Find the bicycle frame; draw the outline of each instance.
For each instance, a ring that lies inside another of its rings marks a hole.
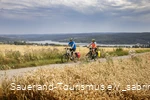
[[[70,48],[65,48],[66,50],[66,55],[71,56],[71,53]]]
[[[68,62],[69,59],[73,61],[75,61],[77,57],[76,56],[72,56],[75,54],[71,55],[72,51],[70,51],[70,48],[64,48],[66,49],[66,53],[63,55],[61,59],[62,59],[62,62],[64,62],[65,58]]]
[[[89,57],[87,58],[94,59],[97,57],[96,52],[94,49],[90,48],[89,47],[89,52],[85,55]]]

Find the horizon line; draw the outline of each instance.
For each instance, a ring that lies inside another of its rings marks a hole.
[[[98,33],[105,34],[109,34],[114,33],[112,34],[119,33],[150,33],[150,32],[69,32],[71,33],[67,32],[66,33],[62,32],[64,33],[40,33],[41,34],[37,33],[33,33],[29,34],[31,33],[24,34],[26,33],[22,34],[18,34],[20,33],[16,34],[18,33],[12,34],[9,33],[9,34],[4,33],[6,34],[0,34],[1,35],[56,35],[54,34],[58,35],[56,34],[60,35],[61,34],[61,35],[70,34],[83,34],[96,33],[97,34]]]

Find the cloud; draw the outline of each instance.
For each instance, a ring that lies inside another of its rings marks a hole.
[[[149,0],[141,0],[143,1],[135,0],[12,0],[1,0],[0,7],[4,9],[3,10],[7,9],[8,10],[26,9],[32,9],[40,7],[38,8],[56,8],[62,6],[64,6],[79,12],[84,13],[91,13],[91,14],[103,11],[113,11],[117,10],[121,11],[128,10],[137,10],[134,12],[141,10],[143,10],[147,8],[150,9],[149,6]]]
[[[78,15],[82,14],[89,15],[102,15],[110,17],[116,17],[126,19],[130,19],[137,20],[137,21],[141,18],[147,18],[144,20],[148,20],[149,21],[150,5],[149,7],[150,1],[148,0],[12,0],[1,0],[0,3],[0,17],[7,18],[11,18],[28,19],[26,20],[33,19],[39,17],[48,18],[52,18],[60,16],[66,16],[69,14],[78,13]]]
[[[112,30],[116,28],[116,30],[121,29],[123,30],[125,26],[129,26],[138,25],[147,25],[148,27],[150,20],[150,5],[149,7],[150,1],[148,0],[12,0],[0,0],[0,21],[7,21],[9,19],[14,21],[9,23],[16,23],[15,25],[17,26],[16,20],[19,21],[18,27],[19,25],[21,28],[22,22],[28,22],[24,25],[30,26],[30,25],[38,27],[39,31],[41,30],[41,26],[43,26],[44,30],[51,31],[51,30],[58,31],[58,28],[64,30],[72,30],[76,31],[76,26],[80,30],[84,31],[84,29],[87,30],[97,30],[95,31],[102,30],[106,30],[106,31],[110,29]],[[4,25],[0,23],[1,26]],[[50,29],[48,28],[51,27]],[[35,29],[30,29],[33,30]],[[55,29],[56,26],[56,30]]]

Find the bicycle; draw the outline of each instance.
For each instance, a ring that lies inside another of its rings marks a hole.
[[[71,52],[70,48],[65,48],[66,50],[65,54],[62,55],[61,59],[62,63],[67,62],[70,60],[76,62],[78,57],[78,55],[77,54],[72,51]],[[72,52],[74,53],[72,54],[71,55]]]
[[[86,59],[89,60],[94,60],[92,59],[96,60],[98,57],[98,53],[95,49],[89,48],[89,51],[86,55]]]

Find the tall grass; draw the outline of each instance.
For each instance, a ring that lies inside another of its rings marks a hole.
[[[24,46],[6,45],[0,45],[0,70],[16,68],[29,67],[41,65],[43,65],[55,63],[61,63],[60,59],[62,55],[64,52],[64,47],[60,47],[54,46],[56,47],[46,46],[28,46],[30,45]],[[126,48],[104,48],[100,47],[99,49],[101,52],[101,58],[109,58],[109,56],[119,56],[128,55],[128,52],[130,49]],[[90,49],[83,47],[77,47],[77,52],[80,52],[81,54],[81,56],[80,61],[84,61],[85,57],[85,55],[89,52],[88,50]],[[131,49],[132,50],[136,49],[135,50],[137,53],[148,52],[150,51],[150,49],[137,48],[131,48]]]
[[[81,64],[77,66],[71,65],[73,66],[66,66],[62,68],[54,68],[40,69],[34,72],[30,72],[23,76],[19,77],[15,77],[11,80],[6,78],[5,79],[2,83],[1,99],[3,99],[10,100],[8,99],[17,100],[97,100],[149,100],[150,98],[150,90],[144,90],[134,91],[130,90],[130,91],[123,92],[122,89],[125,89],[126,84],[127,85],[133,85],[137,83],[137,81],[139,85],[150,84],[150,72],[149,74],[150,68],[150,53],[144,55],[122,60],[121,59],[117,60],[113,60],[112,63],[104,62],[94,62],[86,64]],[[117,90],[110,90],[106,89],[102,90],[79,90],[77,89],[65,91],[66,90],[60,90],[57,88],[51,91],[52,90],[44,90],[40,91],[36,90],[24,90],[26,91],[21,90],[17,91],[18,90],[10,90],[10,84],[13,82],[18,85],[33,85],[37,84],[42,85],[56,84],[59,82],[72,86],[79,83],[85,85],[91,84],[95,85],[102,84],[106,86],[111,85],[115,86],[114,85],[115,82],[117,86],[119,83],[121,87]]]
[[[150,52],[150,49],[146,49],[142,50],[136,50],[136,53],[139,53]]]
[[[52,49],[48,48],[49,49],[45,49],[33,50],[33,49],[29,51],[22,53],[20,51],[6,50],[4,51],[6,52],[0,53],[0,69],[7,69],[14,68],[25,67],[29,66],[28,67],[32,66],[43,65],[45,62],[45,64],[56,63],[60,62],[60,58],[62,54],[62,52],[61,52],[57,49],[56,48]]]

